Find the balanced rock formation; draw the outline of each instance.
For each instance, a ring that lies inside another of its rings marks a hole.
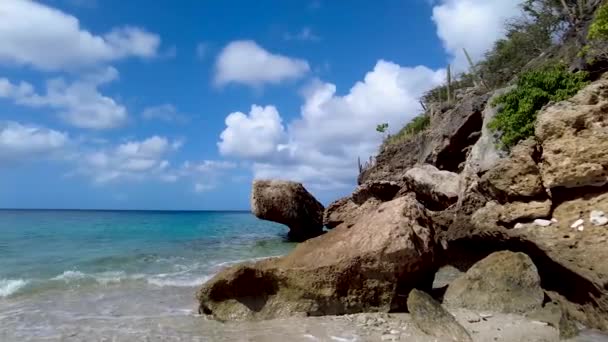
[[[324,209],[323,205],[319,202],[299,183],[289,181],[273,180],[255,180],[253,183],[251,199],[251,206],[253,214],[261,219],[277,222],[288,226],[290,230],[287,236],[294,241],[302,241],[322,234],[323,230],[323,219]]]
[[[300,244],[288,256],[235,266],[221,272],[203,286],[199,292],[200,312],[222,320],[257,319],[267,319],[297,314],[312,315],[333,315],[371,311],[387,312],[393,310],[405,310],[407,295],[412,288],[432,288],[435,245],[430,221],[423,208],[415,199],[413,194],[383,203],[369,201],[375,205],[364,206],[357,221],[350,227],[343,224],[323,235]]]
[[[515,253],[508,251],[494,253],[477,263],[464,274],[449,285],[444,297],[445,304],[451,307],[458,307],[486,311],[509,313],[525,313],[540,308],[543,302],[544,294],[540,284],[540,277],[534,264],[528,256],[522,253]]]

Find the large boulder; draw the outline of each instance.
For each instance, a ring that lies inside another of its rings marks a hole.
[[[545,195],[539,169],[533,157],[536,152],[536,143],[531,139],[519,143],[513,148],[509,157],[499,161],[487,172],[483,176],[481,181],[485,189],[495,198],[503,201],[541,197]]]
[[[413,289],[408,296],[407,305],[413,321],[419,329],[427,334],[440,339],[442,341],[448,341],[463,342],[472,341],[471,337],[463,326],[458,323],[453,315],[448,312],[437,302],[429,295],[425,292]]]
[[[459,182],[459,175],[449,171],[438,170],[434,165],[425,164],[419,165],[408,170],[405,174],[404,178],[408,190],[415,193],[419,201],[423,203],[428,209],[435,210],[442,210],[455,203],[458,198]]]
[[[323,230],[323,219],[324,209],[323,205],[319,202],[305,189],[301,183],[278,180],[255,180],[253,184],[251,198],[251,208],[254,215],[261,219],[277,222],[288,226],[290,230],[288,236],[291,240],[298,241],[302,241],[322,234]]]
[[[372,206],[363,206],[355,223],[351,226],[342,224],[325,234],[298,245],[294,251],[286,256],[232,267],[221,272],[203,286],[199,292],[200,312],[221,320],[266,319],[300,314],[307,315],[333,315],[374,311],[406,310],[405,298],[412,288],[431,288],[435,271],[433,229],[424,209],[415,199],[412,194]]]
[[[543,182],[547,189],[562,188],[573,188],[587,186],[601,186],[608,183],[608,121],[605,116],[608,111],[608,74],[605,74],[600,80],[583,89],[573,98],[547,107],[539,112],[535,129],[536,138],[542,144],[542,160],[541,169]]]
[[[351,199],[350,197],[346,197],[335,201],[330,204],[325,210],[323,218],[323,223],[327,228],[332,229],[348,220],[352,215],[352,213],[359,207]]]
[[[373,198],[383,202],[391,200],[398,193],[402,186],[398,183],[393,181],[371,181],[365,183],[358,186],[352,194],[351,197],[352,202],[358,205],[365,203],[368,199]]]
[[[460,307],[469,309],[508,313],[525,313],[540,308],[543,302],[544,294],[540,284],[540,278],[536,266],[528,256],[522,253],[515,253],[508,251],[500,251],[492,254],[477,263],[464,274],[449,285],[444,297],[444,303],[451,307]]]

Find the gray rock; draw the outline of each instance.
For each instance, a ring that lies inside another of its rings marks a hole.
[[[302,241],[322,234],[323,230],[323,221],[324,207],[299,183],[289,181],[273,180],[255,180],[253,184],[251,198],[251,208],[254,215],[261,219],[277,222],[288,226],[290,230],[288,235],[291,240],[298,241]]]
[[[495,252],[474,265],[463,275],[451,283],[444,296],[444,303],[451,307],[460,307],[475,310],[511,313],[523,313],[540,308],[543,302],[544,294],[540,284],[540,277],[536,267],[530,258],[522,253],[514,253],[509,251]]]
[[[534,222],[534,224],[541,227],[545,227],[550,226],[553,222],[551,220],[541,219],[535,219]]]
[[[464,342],[462,341],[472,341],[472,340],[466,329],[459,324],[456,319],[428,294],[419,290],[413,289],[408,296],[407,305],[413,321],[419,329],[431,336],[444,340]]]
[[[560,334],[560,339],[566,339],[571,338],[577,335],[579,331],[574,321],[569,316],[565,310],[556,302],[549,302],[543,307],[527,314],[526,317],[538,321],[547,323],[551,326],[559,330]]]

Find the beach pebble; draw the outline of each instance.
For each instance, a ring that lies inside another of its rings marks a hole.
[[[552,217],[551,222],[555,223],[558,223],[558,220],[554,218],[553,219]]]
[[[590,221],[593,225],[598,226],[602,226],[607,224],[608,222],[608,218],[603,211],[596,210],[592,210],[590,214]]]
[[[534,222],[535,225],[543,227],[546,227],[552,224],[552,221],[544,219],[535,219]]]
[[[514,227],[514,229],[519,229],[524,228],[524,224],[522,223],[516,223]]]
[[[584,221],[583,219],[579,219],[577,220],[573,223],[572,224],[570,227],[573,229],[575,229],[582,225],[583,225]]]
[[[396,341],[398,338],[398,336],[390,334],[386,334],[381,336],[381,341]]]
[[[582,232],[584,230],[584,226],[580,225],[582,226],[578,226],[577,229],[577,230]]]

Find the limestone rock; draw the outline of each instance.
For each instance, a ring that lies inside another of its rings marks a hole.
[[[542,160],[541,169],[544,186],[548,189],[561,188],[573,188],[587,186],[600,186],[608,183],[608,121],[605,116],[608,109],[608,77],[605,76],[598,81],[584,88],[572,99],[560,102],[545,108],[538,113],[535,129],[535,134],[542,147]]]
[[[382,201],[388,201],[392,199],[398,193],[402,186],[396,182],[390,181],[371,181],[358,186],[356,190],[352,193],[351,198],[352,202],[358,205],[365,203],[368,199],[373,198]]]
[[[525,317],[538,321],[547,323],[559,330],[560,335],[560,339],[566,339],[574,337],[578,334],[578,329],[575,322],[570,318],[567,312],[563,309],[559,303],[555,302],[549,302],[543,307],[529,313]]]
[[[255,180],[253,183],[251,199],[251,206],[253,214],[261,219],[277,222],[288,226],[290,230],[289,233],[289,238],[296,241],[302,241],[322,234],[323,230],[323,221],[324,207],[304,188],[302,184],[294,182],[277,180]]]
[[[535,144],[533,140],[526,140],[513,148],[509,157],[505,159],[501,160],[482,177],[482,183],[489,193],[495,198],[501,201],[514,200],[542,196],[544,193],[540,172],[533,158],[535,151]]]
[[[346,197],[333,202],[325,209],[323,219],[323,223],[326,227],[330,229],[335,227],[345,222],[352,214],[358,207],[351,199],[350,197]]]
[[[592,210],[590,213],[590,221],[593,225],[598,226],[602,226],[607,224],[608,222],[608,218],[603,211],[596,210]]]
[[[518,221],[531,221],[536,219],[547,218],[551,212],[551,207],[552,203],[549,199],[544,201],[518,202],[513,202],[503,205],[499,219],[502,222],[509,224]]]
[[[451,307],[460,307],[477,310],[511,313],[524,313],[541,307],[544,297],[544,293],[540,286],[540,277],[534,264],[528,256],[522,253],[514,253],[509,251],[495,252],[474,265],[463,275],[450,284],[444,296],[444,303]]]
[[[405,298],[411,289],[416,287],[431,288],[433,279],[435,247],[432,225],[424,209],[415,199],[412,194],[387,202],[364,206],[365,211],[360,211],[356,222],[351,226],[342,224],[325,234],[300,244],[287,256],[232,267],[221,272],[203,286],[198,294],[201,312],[221,320],[266,319],[300,314],[309,315],[334,315],[373,311],[387,312],[398,309],[405,309]]]
[[[472,341],[471,337],[466,330],[456,321],[455,317],[448,312],[428,294],[413,288],[408,297],[407,305],[413,321],[419,329],[427,334],[445,341],[454,341],[461,342]]]
[[[407,189],[415,193],[418,200],[425,204],[428,209],[435,210],[442,210],[455,203],[458,198],[459,182],[459,178],[458,174],[452,172],[440,170],[433,166],[428,164],[424,164],[412,168],[406,172],[404,177]]]

